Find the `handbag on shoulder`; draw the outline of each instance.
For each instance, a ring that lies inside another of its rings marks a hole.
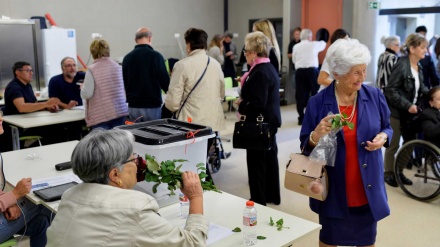
[[[269,123],[264,123],[264,118],[261,114],[257,117],[256,122],[252,121],[246,121],[246,116],[244,115],[241,116],[239,121],[235,123],[234,131],[233,136],[233,148],[247,149],[264,150],[270,150],[271,148],[272,137],[271,136]]]
[[[328,191],[328,182],[326,170],[324,167],[326,163],[325,161],[315,161],[306,156],[302,154],[291,154],[290,159],[286,165],[285,180],[284,185],[286,189],[305,195],[318,200],[323,201],[326,199]]]

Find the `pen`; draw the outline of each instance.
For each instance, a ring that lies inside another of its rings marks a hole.
[[[40,183],[42,184],[38,184],[32,185],[32,189],[43,187],[50,185],[47,183]]]

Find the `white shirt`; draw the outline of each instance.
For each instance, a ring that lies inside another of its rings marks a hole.
[[[333,81],[334,79],[331,74],[329,70],[329,65],[326,58],[324,58],[320,71],[326,72],[329,76],[328,75],[328,79]],[[318,92],[322,90],[328,86],[322,85],[321,84],[319,89]]]
[[[293,48],[292,61],[295,65],[295,69],[304,68],[317,68],[319,65],[318,57],[318,53],[324,50],[326,46],[326,41],[315,41],[303,40],[297,44]]]
[[[411,71],[413,76],[415,80],[415,98],[413,100],[413,104],[416,104],[418,97],[418,92],[420,88],[420,84],[419,75],[418,71],[417,71],[411,67]]]

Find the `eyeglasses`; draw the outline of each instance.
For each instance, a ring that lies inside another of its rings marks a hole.
[[[137,166],[139,162],[139,155],[135,153],[133,155],[135,158],[125,161],[123,164],[131,162],[135,163]]]
[[[33,73],[33,70],[32,69],[28,69],[24,70],[22,69],[18,71],[23,71],[29,73],[29,72]]]

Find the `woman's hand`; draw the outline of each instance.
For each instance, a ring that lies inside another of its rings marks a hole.
[[[383,146],[386,142],[388,137],[387,136],[385,133],[381,132],[380,133],[376,135],[374,139],[371,141],[367,141],[367,146],[364,148],[369,151],[374,151],[383,147]]]
[[[189,171],[187,171],[182,173],[183,188],[181,188],[181,190],[184,194],[190,201],[197,198],[202,198],[203,194],[201,193],[203,193],[199,177],[196,173]]]
[[[189,171],[187,171],[182,173],[183,188],[181,188],[182,193],[190,200],[189,214],[203,214],[203,193],[200,180],[198,175],[196,173]]]
[[[418,110],[416,105],[411,105],[411,106],[408,110],[409,113],[415,114],[419,111]]]
[[[319,122],[321,123],[318,124],[313,132],[312,137],[314,142],[318,142],[321,137],[331,132],[331,122],[330,120],[336,116],[334,115],[328,115]]]

